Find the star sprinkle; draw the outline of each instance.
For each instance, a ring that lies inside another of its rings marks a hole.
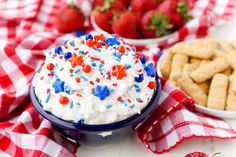
[[[53,86],[55,93],[64,92],[64,86],[65,82],[60,80],[58,77],[55,82],[54,82],[52,86]]]
[[[116,45],[120,45],[120,43],[117,39],[116,37],[112,38],[107,38],[106,41],[107,45],[110,46]]]
[[[127,76],[126,73],[126,66],[118,65],[116,65],[112,67],[112,76],[118,77],[116,78],[118,79],[122,79],[122,78]]]
[[[146,71],[147,75],[151,77],[155,77],[156,75],[156,71],[153,65],[153,63],[149,63],[144,69]]]
[[[141,63],[145,64],[147,60],[148,59],[144,56],[141,56],[140,59]]]
[[[60,46],[56,48],[55,49],[55,53],[57,54],[61,54],[63,51],[61,47]]]
[[[103,100],[110,95],[110,94],[109,90],[107,86],[103,86],[97,85],[95,88],[94,95],[100,99],[102,101]]]
[[[71,58],[69,60],[71,63],[71,65],[74,69],[74,67],[82,65],[83,61],[83,57],[84,56],[80,55],[73,54]]]

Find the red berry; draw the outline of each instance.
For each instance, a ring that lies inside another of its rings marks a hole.
[[[83,66],[83,70],[85,73],[89,73],[91,70],[92,69],[90,65],[85,65]]]
[[[109,33],[113,32],[112,31],[111,27],[111,23],[110,21],[112,20],[113,16],[113,14],[111,10],[107,10],[102,12],[96,11],[94,13],[94,19],[97,25],[103,30]]]
[[[59,100],[62,105],[65,105],[69,103],[69,99],[65,96],[60,96],[60,100]]]
[[[135,13],[134,12],[126,11],[120,15],[118,19],[117,19],[113,22],[112,27],[113,32],[117,34],[122,37],[129,38],[137,39],[140,38],[140,34],[139,23],[138,19]]]
[[[85,17],[84,16],[80,9],[80,8],[76,7],[78,6],[72,5],[65,5],[59,12],[58,17],[57,15],[56,27],[59,32],[63,33],[67,33],[78,30],[78,29],[82,29],[84,26]]]
[[[146,12],[153,9],[157,7],[158,3],[158,0],[132,0],[131,3],[131,5],[132,11],[145,13]]]
[[[190,16],[187,4],[187,1],[183,0],[182,1],[174,0],[165,0],[164,2],[159,5],[155,10],[161,13],[162,13],[169,18],[170,23],[174,25],[172,26],[176,29],[178,29],[182,27],[185,23],[187,21],[192,18]]]
[[[149,82],[148,87],[151,89],[155,89],[156,87],[156,83],[154,81],[150,81],[152,82]]]
[[[141,23],[141,28],[143,36],[149,38],[154,38],[162,36],[168,34],[170,30],[171,30],[173,26],[170,22],[168,17],[162,13],[158,12],[154,10],[150,10],[152,11],[149,11],[142,16]]]
[[[55,67],[53,63],[48,63],[46,67],[48,70],[53,70]]]
[[[202,152],[192,152],[194,153],[190,153],[185,156],[186,157],[210,157],[208,155]]]

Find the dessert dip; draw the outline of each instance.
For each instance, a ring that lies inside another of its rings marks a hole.
[[[112,35],[106,37],[102,34],[98,35],[94,35],[88,34],[88,35],[66,41],[61,45],[47,52],[45,62],[36,73],[33,82],[34,91],[39,103],[41,104],[44,110],[62,119],[76,123],[80,122],[86,124],[106,124],[120,121],[140,112],[148,103],[153,96],[154,91],[156,88],[156,72],[152,62],[144,55],[140,53],[136,53],[135,48],[128,44],[119,37]]]

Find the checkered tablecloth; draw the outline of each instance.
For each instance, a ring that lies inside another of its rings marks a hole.
[[[55,18],[62,1],[50,0],[0,0],[0,156],[74,156],[77,149],[78,145],[65,140],[52,126],[50,122],[41,117],[33,107],[28,96],[29,87],[33,75],[35,71],[43,62],[46,50],[62,43],[62,41],[73,36],[73,34],[58,34],[54,28]],[[163,153],[173,148],[184,140],[194,136],[199,137],[232,138],[236,138],[236,132],[227,124],[223,120],[196,113],[190,109],[193,105],[193,101],[167,81],[161,78],[162,84],[162,92],[160,102],[160,106],[137,132],[138,137],[148,149],[156,153]],[[229,20],[235,8],[234,0],[198,0],[200,1],[193,0],[192,7],[192,12],[195,18],[172,37],[159,45],[168,45],[178,41],[207,35],[209,27],[218,23],[219,20]],[[77,0],[77,2],[88,15],[91,8],[90,1]],[[157,61],[157,54],[153,50],[151,56],[154,56],[154,61]],[[208,18],[207,22],[203,21]]]

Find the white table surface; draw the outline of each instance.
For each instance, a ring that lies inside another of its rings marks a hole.
[[[104,147],[88,147],[82,146],[78,149],[77,156],[80,157],[137,157],[152,157],[156,156],[165,157],[183,157],[187,154],[191,152],[197,151],[201,151],[206,153],[210,156],[217,152],[221,152],[224,157],[236,157],[236,139],[232,140],[208,139],[194,138],[187,140],[180,144],[174,149],[169,152],[159,155],[154,154],[145,148],[145,146],[139,142],[135,135],[133,135],[121,141],[116,142]],[[213,28],[210,32],[210,37],[225,39],[236,39],[236,15],[232,20],[228,22],[223,26],[217,28]],[[230,119],[225,120],[236,130],[236,120]]]

